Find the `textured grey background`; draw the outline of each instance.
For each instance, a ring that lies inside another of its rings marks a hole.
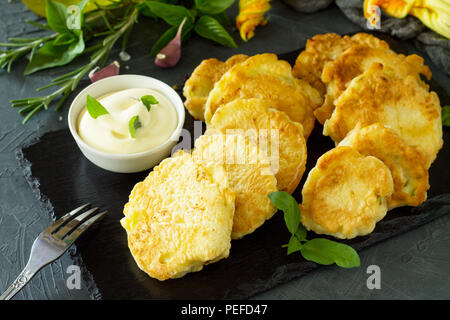
[[[295,280],[254,297],[256,299],[450,299],[450,214],[417,229],[379,244],[361,252],[361,268],[348,270],[332,267],[322,267],[302,278]],[[33,240],[51,221],[47,209],[31,190],[26,181],[15,157],[15,152],[22,145],[47,132],[67,127],[67,107],[60,112],[49,111],[41,113],[24,126],[20,123],[22,119],[9,104],[10,99],[34,95],[34,89],[50,81],[53,77],[62,73],[64,69],[46,71],[27,77],[22,76],[25,64],[22,60],[15,65],[10,75],[0,70],[0,291],[5,290],[25,265]],[[224,58],[236,53],[254,54],[264,52],[284,53],[303,47],[307,38],[315,34],[328,32],[349,33],[359,31],[360,27],[349,22],[334,4],[326,10],[311,14],[303,14],[293,11],[279,1],[273,1],[269,24],[257,30],[256,37],[247,43],[240,43],[238,50],[227,49],[214,45],[208,41],[194,37],[184,44],[182,59],[176,69],[162,70],[155,67],[147,54],[158,33],[164,30],[162,26],[142,18],[132,37],[129,50],[135,65],[137,61],[145,65],[146,74],[156,77],[170,84],[179,84],[202,59],[211,57]],[[89,299],[89,294],[84,284],[81,290],[68,290],[65,283],[68,276],[65,271],[73,263],[68,253],[61,259],[42,270],[15,299]],[[1,0],[0,21],[0,41],[5,41],[7,37],[32,36],[34,28],[23,23],[24,18],[37,19],[17,0]],[[373,263],[381,267],[381,290],[369,290],[366,286],[366,268]],[[430,66],[434,77],[450,93],[449,77],[440,72],[423,53],[419,52]],[[122,71],[140,73],[138,68],[126,70],[126,63],[122,63]],[[110,59],[119,59],[115,51]],[[231,13],[236,14],[236,7]]]

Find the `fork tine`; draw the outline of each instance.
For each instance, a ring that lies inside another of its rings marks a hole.
[[[72,243],[83,233],[91,226],[96,222],[103,218],[107,211],[103,211],[103,212],[97,214],[86,221],[84,222],[75,229],[64,239],[65,244],[70,244]]]
[[[51,233],[55,231],[56,230],[73,216],[77,214],[81,211],[90,206],[90,203],[87,203],[71,211],[59,219],[57,220],[44,231],[46,233]]]
[[[80,214],[69,221],[61,227],[60,228],[55,234],[54,232],[54,236],[61,240],[66,236],[67,236],[69,232],[86,219],[91,215],[97,211],[99,209],[96,207],[87,211],[82,214]]]

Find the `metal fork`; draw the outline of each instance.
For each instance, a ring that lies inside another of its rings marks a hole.
[[[38,271],[48,264],[54,261],[63,255],[79,236],[97,221],[102,218],[108,212],[106,211],[91,216],[98,211],[98,208],[93,208],[81,214],[91,204],[85,204],[71,211],[56,221],[36,238],[32,246],[30,256],[27,264],[21,273],[8,289],[0,296],[0,300],[9,300],[21,290],[33,277]]]

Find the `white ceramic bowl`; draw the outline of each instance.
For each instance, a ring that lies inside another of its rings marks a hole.
[[[68,123],[70,131],[77,144],[84,156],[97,166],[109,171],[121,173],[129,173],[143,171],[152,168],[165,158],[169,156],[173,148],[179,139],[185,119],[185,112],[183,103],[176,91],[162,81],[147,76],[127,74],[109,77],[95,82],[88,86],[77,95],[71,104],[68,115]],[[85,106],[86,102],[86,97],[88,94],[96,98],[115,91],[132,88],[148,88],[159,91],[166,96],[175,108],[178,116],[177,127],[171,136],[166,142],[159,146],[143,152],[128,154],[118,154],[110,153],[98,150],[84,142],[80,137],[77,130],[77,124],[78,116]]]

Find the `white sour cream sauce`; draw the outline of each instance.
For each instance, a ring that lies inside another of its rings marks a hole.
[[[155,90],[144,88],[135,88],[114,92],[101,97],[97,100],[108,110],[109,114],[100,116],[95,119],[91,117],[86,108],[83,109],[78,118],[78,133],[83,141],[98,150],[111,153],[124,154],[129,154],[147,151],[162,144],[167,141],[175,130],[178,122],[178,117],[175,108],[168,99],[161,93]],[[130,119],[138,114],[141,125],[137,130],[135,138],[132,138],[129,131],[129,123]],[[150,112],[140,100],[143,95],[153,95],[159,103],[151,106]]]

